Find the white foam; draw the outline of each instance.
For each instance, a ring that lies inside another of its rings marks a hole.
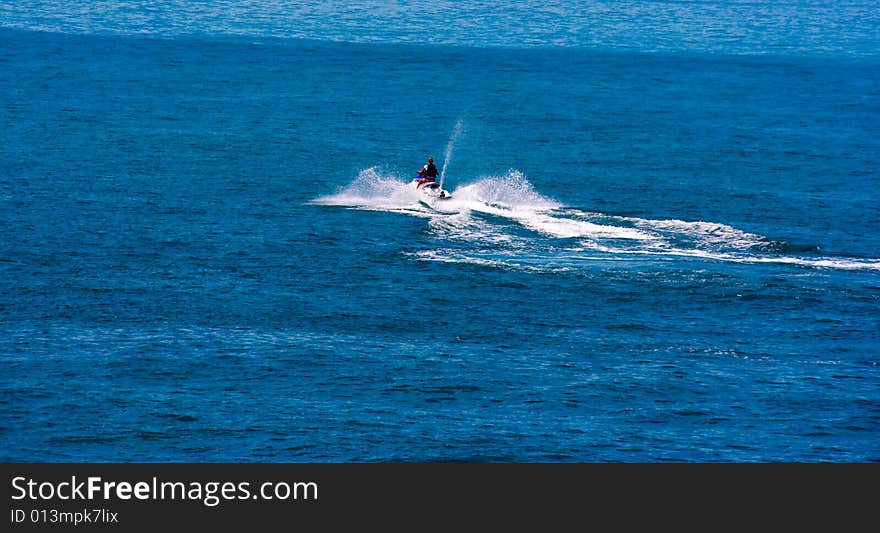
[[[428,222],[436,237],[443,239],[490,244],[510,248],[522,248],[527,244],[523,239],[509,233],[505,227],[472,217],[468,212],[462,212],[451,215],[434,217]]]
[[[360,172],[354,181],[335,194],[316,198],[312,203],[321,205],[344,206],[370,209],[396,211],[403,209],[408,211],[424,212],[419,206],[419,194],[410,184],[410,180],[405,180],[393,175],[382,174],[376,167],[371,167]]]
[[[421,196],[411,185],[410,180],[383,173],[373,167],[361,171],[356,179],[337,193],[314,200],[315,204],[345,206],[369,210],[380,210],[430,219],[427,224],[435,237],[442,240],[476,243],[489,248],[474,252],[451,250],[417,252],[416,257],[422,260],[460,262],[537,270],[554,270],[583,267],[584,261],[624,260],[628,257],[685,258],[753,264],[760,263],[786,264],[804,267],[851,270],[880,270],[880,260],[840,257],[808,257],[767,252],[768,238],[724,224],[705,221],[666,220],[616,216],[563,207],[555,201],[538,193],[521,172],[512,169],[503,176],[484,177],[453,190],[451,199],[437,202],[430,209],[419,202]],[[553,244],[555,239],[579,239],[580,248],[569,248],[562,252]],[[540,235],[534,236],[517,230],[523,227]]]
[[[485,177],[472,184],[466,185],[455,191],[452,201],[442,207],[472,211],[509,219],[546,236],[560,238],[589,237],[596,238],[652,240],[657,236],[631,228],[601,224],[559,216],[555,211],[562,207],[558,203],[537,193],[522,173],[512,169],[506,175],[498,177]]]
[[[586,221],[559,217],[538,213],[529,213],[515,212],[513,217],[525,226],[546,235],[562,238],[571,238],[580,237],[602,239],[657,240],[657,236],[631,228],[591,223]]]
[[[532,185],[520,171],[510,170],[503,176],[482,177],[474,183],[462,186],[456,189],[452,195],[452,198],[466,205],[470,204],[476,208],[482,206],[503,209],[523,208],[538,209],[551,209],[561,207],[558,203],[537,193]]]
[[[738,229],[728,225],[718,223],[702,221],[687,221],[674,219],[662,220],[657,220],[627,217],[619,217],[623,220],[630,222],[638,228],[661,233],[673,237],[690,239],[704,246],[729,248],[745,250],[767,242],[765,237]]]
[[[659,256],[682,257],[749,264],[763,263],[780,264],[787,264],[812,268],[821,268],[851,270],[880,270],[880,259],[862,259],[824,257],[810,258],[763,254],[744,254],[717,252],[697,249],[685,249],[675,248],[666,250],[646,249],[628,249],[606,246],[593,242],[584,242],[584,248],[594,251],[616,255],[622,254],[627,255]]]
[[[759,256],[741,260],[744,262],[763,263],[771,263],[790,264],[815,268],[841,269],[844,270],[873,270],[880,271],[880,259],[873,259],[859,260],[848,258],[818,257],[819,258],[804,258],[784,256],[775,257],[765,256]]]
[[[464,263],[495,267],[500,266],[507,266],[503,260],[481,258],[451,250],[424,250],[410,254],[420,260],[429,261],[451,263]]]
[[[420,260],[427,261],[449,263],[458,263],[535,272],[555,271],[556,272],[568,270],[570,268],[551,265],[546,263],[546,258],[539,258],[538,263],[533,264],[534,258],[527,255],[512,255],[503,258],[495,256],[491,257],[481,257],[480,252],[472,253],[450,249],[439,249],[435,250],[425,250],[408,254]]]

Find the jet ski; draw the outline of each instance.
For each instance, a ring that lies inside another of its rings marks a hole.
[[[440,200],[446,200],[451,198],[451,194],[440,186],[440,184],[436,182],[429,182],[423,183],[420,187],[418,184],[419,180],[416,179],[412,182],[414,187],[417,187],[417,191],[423,196],[425,201],[429,203]]]

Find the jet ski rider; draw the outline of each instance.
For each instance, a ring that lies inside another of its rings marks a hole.
[[[427,164],[422,167],[418,172],[418,181],[416,186],[417,190],[422,184],[429,182],[435,182],[438,174],[433,157],[428,157]]]

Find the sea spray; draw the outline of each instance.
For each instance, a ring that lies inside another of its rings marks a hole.
[[[504,176],[489,176],[480,178],[476,182],[456,188],[456,198],[466,199],[488,205],[501,206],[507,208],[552,209],[562,207],[558,202],[537,192],[523,173],[518,170],[510,169]]]
[[[880,271],[880,259],[868,258],[805,256],[781,253],[766,245],[772,242],[766,237],[717,222],[625,217],[567,207],[539,193],[521,171],[512,169],[502,176],[487,176],[457,188],[454,198],[438,207],[428,208],[421,205],[415,191],[398,176],[371,167],[361,171],[355,180],[333,195],[316,198],[312,203],[394,212],[427,219],[433,235],[443,241],[479,243],[480,250],[456,256],[456,261],[507,268],[521,268],[527,261],[530,270],[567,271],[593,267],[595,261],[651,260],[666,261],[671,259],[749,264],[774,264],[823,269]],[[424,260],[445,261],[449,255],[445,249],[418,258]],[[559,239],[578,239],[560,247]],[[449,154],[457,134],[452,135]],[[521,228],[535,233],[522,233]]]
[[[461,132],[462,123],[462,119],[458,119],[454,127],[446,147],[444,157],[444,162],[441,170],[439,183],[442,190],[443,185],[446,169],[451,158],[454,145]]]
[[[317,198],[312,201],[313,204],[358,207],[368,209],[380,209],[395,211],[401,208],[410,208],[418,204],[418,198],[407,182],[401,181],[399,177],[382,171],[377,167],[370,167],[360,171],[356,179],[334,194]]]

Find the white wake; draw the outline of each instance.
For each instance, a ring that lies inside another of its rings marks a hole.
[[[880,270],[880,259],[785,254],[772,251],[772,239],[717,222],[615,216],[567,207],[537,192],[521,172],[512,170],[501,176],[485,176],[451,190],[452,199],[436,202],[430,207],[419,202],[421,196],[412,185],[412,179],[381,171],[373,167],[361,171],[355,180],[334,194],[314,199],[313,204],[395,212],[428,219],[428,230],[435,239],[450,244],[468,244],[466,248],[445,246],[412,254],[419,260],[469,263],[531,269],[565,270],[596,261],[615,261],[682,258],[750,264],[771,263],[813,268],[856,270]]]

